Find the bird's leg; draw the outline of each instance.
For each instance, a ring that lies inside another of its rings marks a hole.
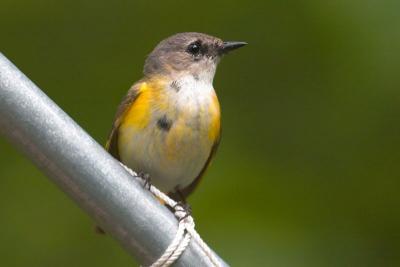
[[[148,173],[140,172],[139,171],[138,176],[141,177],[144,181],[143,188],[147,188],[145,189],[150,190],[151,186],[151,178],[149,174]]]
[[[182,193],[178,187],[179,186],[175,187],[174,191],[171,192],[167,195],[176,201],[182,203],[186,203],[186,198],[184,194]]]
[[[136,177],[140,177],[144,182],[143,187],[149,190],[150,190],[151,184],[151,179],[149,174],[142,172],[136,173],[131,169],[127,166],[121,162],[120,161],[120,165],[126,170],[133,176]]]
[[[183,220],[188,217],[191,216],[192,212],[191,206],[188,203],[179,201],[173,208],[176,212],[176,210],[179,206],[185,213],[185,215],[181,217],[178,218],[179,221]]]

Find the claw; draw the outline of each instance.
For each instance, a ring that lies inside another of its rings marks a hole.
[[[151,178],[149,174],[143,172],[139,172],[138,175],[140,177],[144,180],[143,188],[147,188],[145,189],[150,190],[151,186]]]
[[[177,202],[177,204],[173,207],[175,211],[177,207],[181,207],[182,209],[185,213],[185,215],[177,219],[180,221],[181,221],[192,215],[192,211],[191,206],[187,203],[183,202],[179,201],[181,202]]]

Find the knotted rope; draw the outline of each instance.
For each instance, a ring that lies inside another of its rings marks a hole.
[[[195,229],[195,224],[193,218],[186,208],[181,204],[173,200],[154,186],[150,184],[139,175],[128,167],[121,163],[121,164],[132,176],[136,178],[145,186],[147,185],[150,192],[159,199],[163,200],[165,204],[174,210],[174,214],[179,223],[177,232],[174,238],[163,254],[159,257],[157,261],[153,263],[150,267],[168,267],[176,261],[189,245],[192,238],[198,243],[204,253],[209,259],[215,267],[221,266],[218,260],[207,245],[202,239]]]

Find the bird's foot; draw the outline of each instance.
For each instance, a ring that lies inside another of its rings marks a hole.
[[[183,220],[192,215],[192,211],[191,207],[188,203],[179,201],[173,208],[175,211],[176,217],[177,217],[179,221]],[[183,212],[184,214],[185,215],[181,216],[176,212]]]
[[[143,188],[147,188],[145,189],[150,190],[151,186],[151,178],[149,174],[148,173],[140,172],[138,174],[139,178],[140,177],[144,180],[143,187]]]

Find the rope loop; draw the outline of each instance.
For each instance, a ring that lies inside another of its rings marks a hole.
[[[164,201],[166,205],[174,210],[174,214],[178,221],[178,229],[174,238],[163,254],[157,259],[158,260],[149,266],[152,267],[167,267],[173,264],[180,256],[183,253],[190,243],[191,239],[195,240],[203,250],[204,254],[211,262],[216,267],[220,267],[221,265],[211,250],[196,231],[193,216],[192,218],[190,208],[184,204],[177,202],[169,197],[154,186],[150,184],[147,178],[143,178],[128,167],[121,163],[122,166],[134,177],[138,179],[140,183],[144,186],[156,197]]]

